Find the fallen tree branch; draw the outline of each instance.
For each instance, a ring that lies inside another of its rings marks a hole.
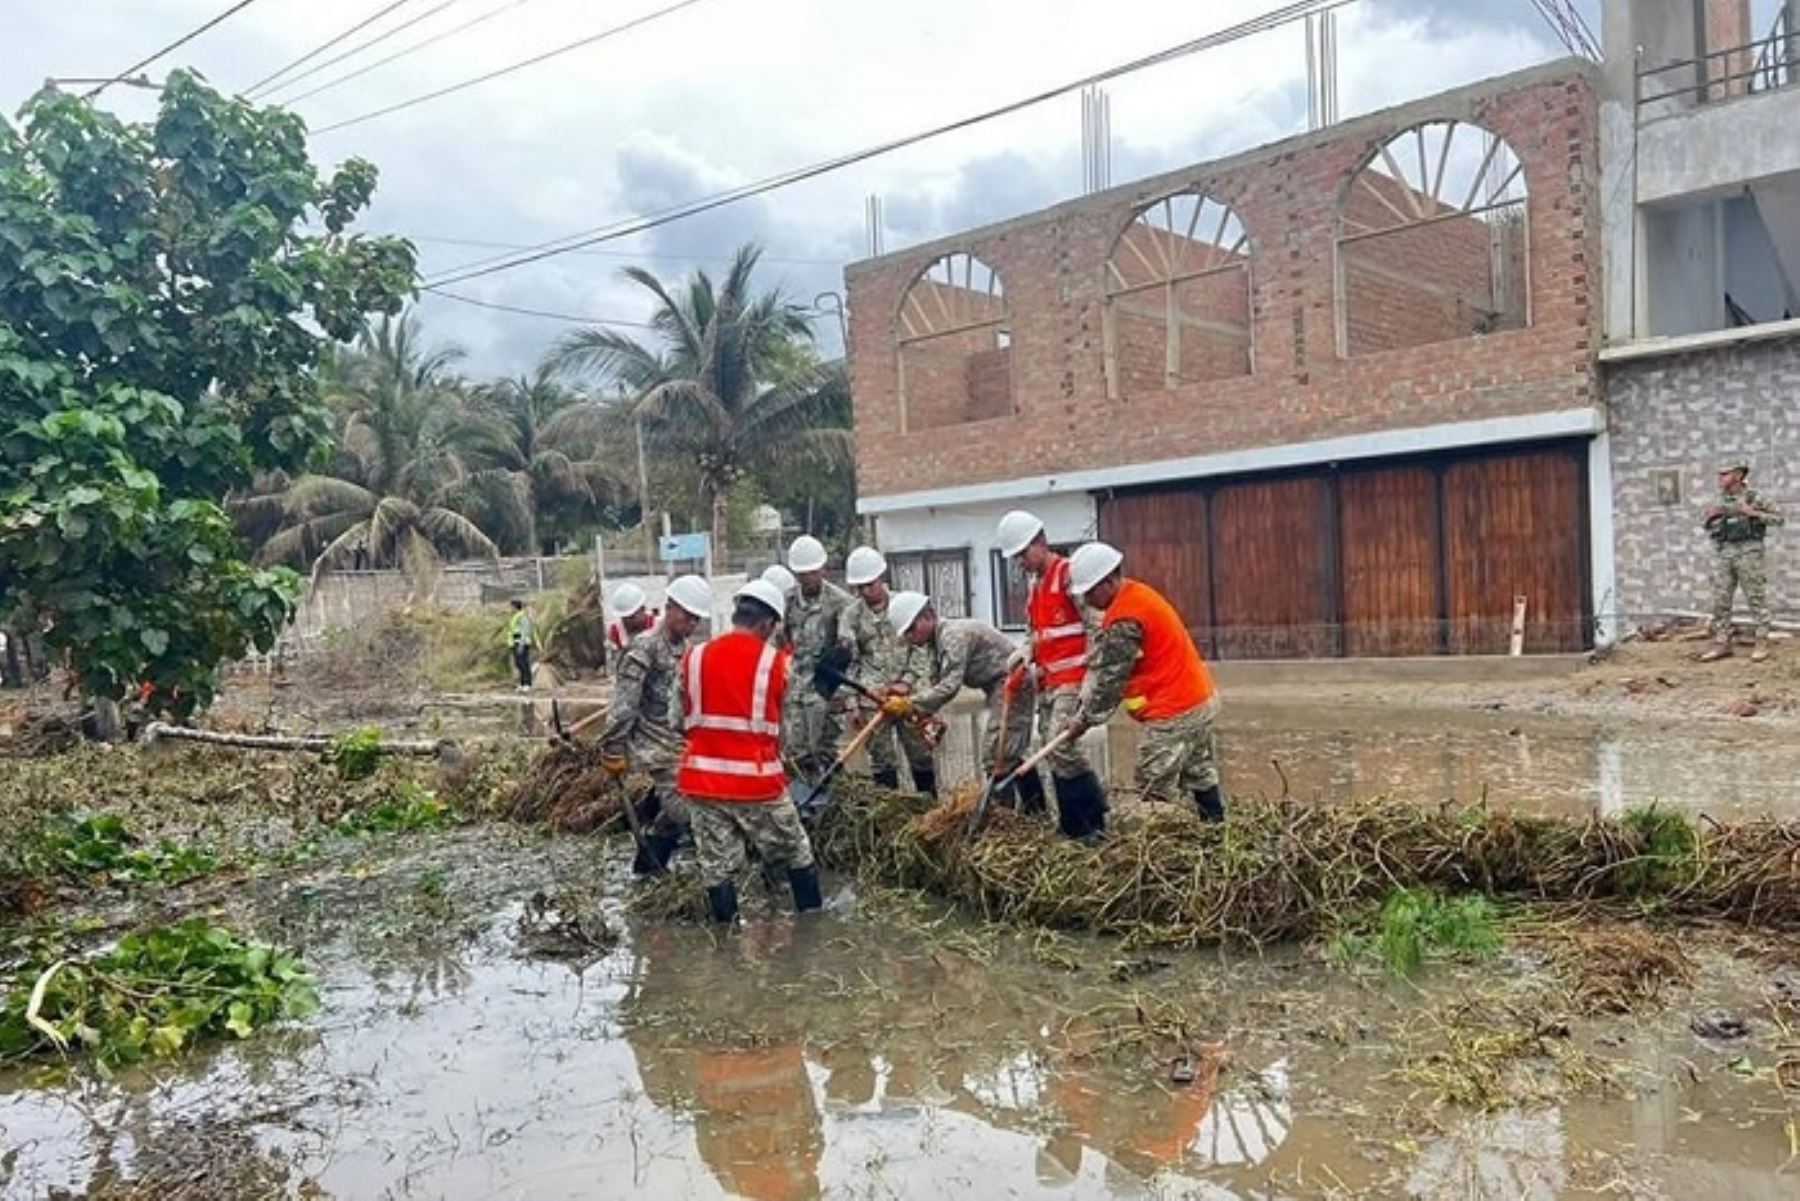
[[[144,729],[143,740],[147,747],[163,740],[184,741],[241,749],[262,750],[323,752],[334,740],[326,736],[290,736],[235,734],[173,726],[162,722],[152,722]],[[378,749],[381,754],[423,757],[440,757],[453,750],[455,744],[449,740],[383,740]]]

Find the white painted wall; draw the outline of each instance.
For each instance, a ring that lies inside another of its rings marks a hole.
[[[973,596],[972,614],[980,620],[995,622],[995,584],[991,571],[991,554],[997,548],[996,529],[1000,518],[1014,507],[1032,511],[1044,521],[1051,542],[1077,542],[1093,538],[1097,519],[1095,502],[1088,492],[1031,497],[1010,501],[937,506],[927,505],[881,514],[877,520],[877,544],[885,553],[966,548],[970,553],[970,583]]]

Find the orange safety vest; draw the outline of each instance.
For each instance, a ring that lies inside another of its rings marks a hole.
[[[1052,555],[1043,573],[1032,581],[1027,604],[1028,621],[1033,635],[1033,657],[1040,674],[1040,686],[1046,689],[1080,685],[1085,677],[1087,654],[1086,630],[1079,607],[1069,590],[1070,562],[1064,556]]]
[[[1144,632],[1139,655],[1125,688],[1124,709],[1137,721],[1157,721],[1179,716],[1208,701],[1214,694],[1213,680],[1179,613],[1159,592],[1147,585],[1129,577],[1123,581],[1102,622],[1106,628],[1123,619],[1137,622]]]
[[[785,794],[786,779],[779,753],[780,719],[789,669],[790,654],[744,630],[733,630],[686,652],[682,661],[685,748],[678,767],[677,786],[681,793],[706,800],[738,802],[767,802]]]

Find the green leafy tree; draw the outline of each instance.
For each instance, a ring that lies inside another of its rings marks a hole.
[[[650,271],[631,267],[622,274],[655,297],[654,340],[649,345],[610,329],[582,329],[565,336],[551,354],[551,366],[627,391],[657,454],[694,466],[710,518],[715,552],[722,555],[728,544],[729,500],[733,487],[754,471],[788,473],[845,469],[854,455],[850,432],[832,422],[833,399],[811,351],[811,330],[803,310],[776,291],[755,293],[752,277],[761,251],[746,244],[717,285],[705,271],[698,271],[675,293]]]
[[[479,449],[484,430],[450,369],[462,352],[452,347],[428,349],[421,345],[416,321],[405,315],[398,319],[382,318],[360,333],[353,347],[336,351],[324,364],[324,393],[337,419],[336,447],[323,469],[294,477],[266,475],[253,493],[232,502],[241,532],[259,545],[260,562],[309,568],[319,575],[339,567],[400,568],[422,584],[445,558],[497,555],[497,541],[468,515],[472,451]]]
[[[220,500],[259,472],[297,469],[330,428],[312,369],[329,339],[350,338],[372,312],[396,312],[414,279],[414,253],[403,240],[353,236],[348,227],[373,194],[376,170],[355,159],[324,176],[309,161],[299,118],[220,96],[187,72],[170,74],[153,124],[129,124],[57,89],[45,89],[25,105],[16,124],[0,121],[0,613],[19,612],[68,661],[88,694],[117,699],[148,683],[148,708],[184,717],[211,700],[217,663],[272,644],[297,599],[296,577],[247,563]]]

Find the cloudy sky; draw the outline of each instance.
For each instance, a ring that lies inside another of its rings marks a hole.
[[[315,158],[326,165],[359,155],[379,165],[382,184],[366,227],[415,239],[427,278],[503,250],[618,221],[965,116],[1069,81],[1280,7],[1278,0],[905,0],[696,0],[689,7],[501,79],[312,138]],[[491,302],[598,318],[642,319],[647,305],[617,271],[636,262],[669,277],[720,261],[747,238],[765,246],[765,279],[804,301],[841,289],[841,266],[865,250],[864,197],[883,196],[888,250],[1066,199],[1080,190],[1079,98],[1075,95],[649,233],[466,283],[456,290]],[[673,0],[403,0],[388,15],[293,73],[307,70],[409,19],[418,23],[361,54],[267,93],[272,102],[291,102],[316,130],[485,73],[667,7]],[[1111,83],[1114,183],[1275,140],[1305,127],[1303,27],[1296,23]],[[1345,117],[1553,57],[1562,50],[1528,0],[1362,0],[1339,13],[1341,111]],[[228,0],[3,0],[0,4],[0,101],[9,115],[47,77],[110,75],[230,6]],[[258,0],[153,67],[193,66],[224,90],[246,89],[394,0]],[[475,373],[522,372],[569,326],[553,320],[493,312],[426,295],[420,307],[431,338],[464,345]],[[475,27],[301,100],[303,93],[486,13],[497,14]],[[116,86],[104,101],[124,115],[148,115],[149,94]],[[836,321],[820,324],[821,342],[836,350]]]

